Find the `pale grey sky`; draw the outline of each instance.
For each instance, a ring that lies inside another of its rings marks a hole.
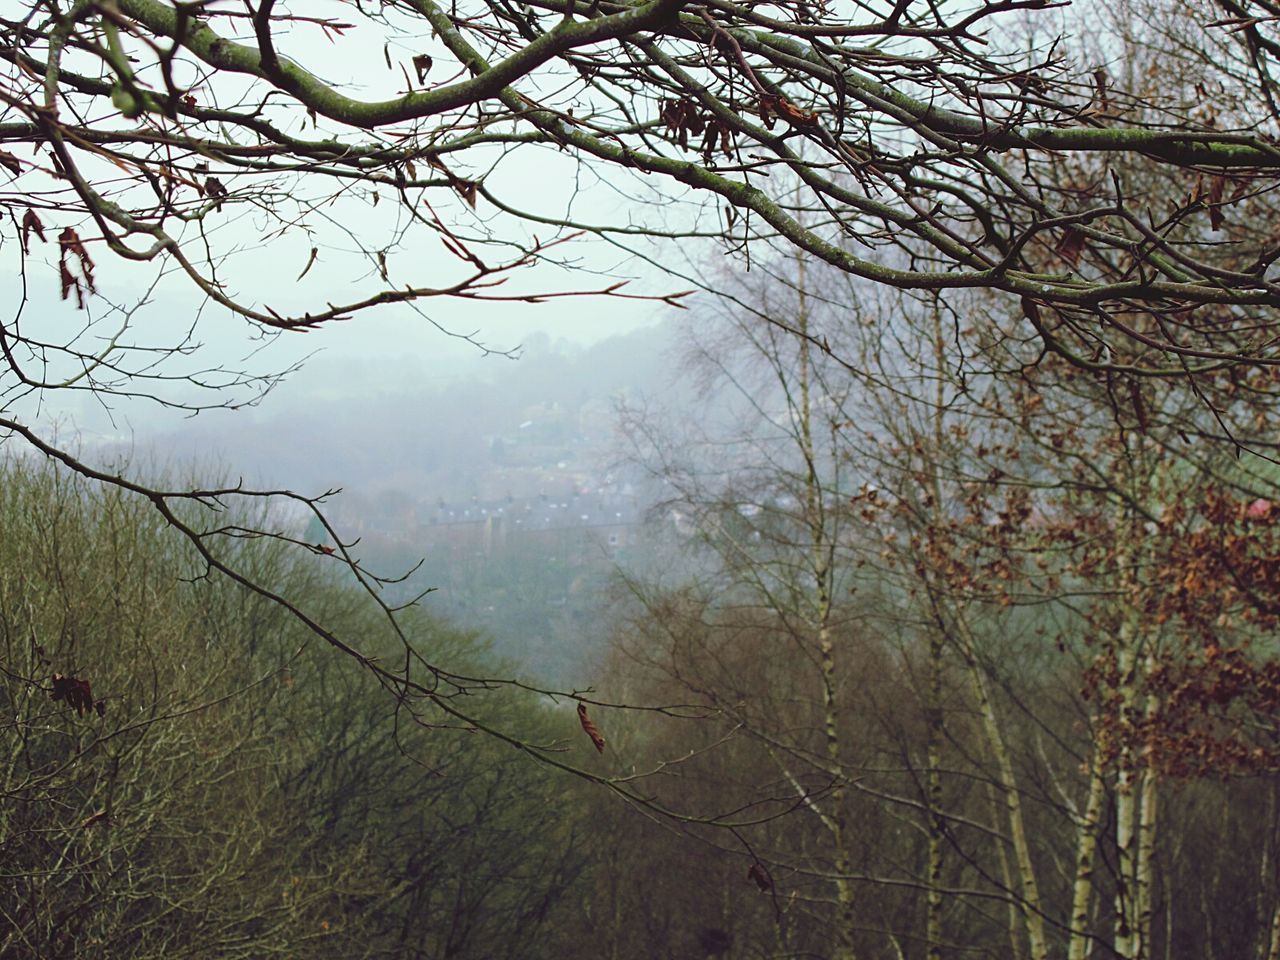
[[[173,359],[172,370],[244,365],[263,373],[288,368],[310,354],[316,356],[263,404],[304,403],[311,394],[358,396],[366,391],[409,386],[416,380],[489,373],[508,359],[482,356],[476,346],[444,334],[433,323],[499,351],[516,349],[536,333],[584,345],[662,320],[673,308],[650,301],[602,297],[572,297],[536,304],[424,299],[417,306],[426,319],[406,307],[381,308],[304,334],[282,334],[264,345],[250,324],[203,300],[187,277],[169,274],[158,283],[151,303],[131,318],[128,338],[155,347],[172,346],[203,309],[195,339],[204,345],[193,357]],[[252,203],[229,203],[201,225],[219,259],[217,275],[228,293],[255,307],[267,304],[283,314],[324,308],[325,303],[356,300],[384,286],[370,251],[384,250],[391,285],[443,285],[458,277],[459,265],[428,229],[401,234],[407,218],[388,189],[375,206],[368,191],[354,190],[336,199],[325,194],[333,185],[304,177],[295,179],[284,203],[294,203],[307,228],[284,233]],[[523,147],[486,170],[475,157],[460,176],[483,176],[495,195],[545,217],[624,225],[641,217],[690,225],[699,214],[696,205],[656,194],[650,182],[615,169],[603,180],[557,149]],[[384,33],[355,30],[332,43],[314,26],[277,37],[281,50],[357,97],[383,98],[402,92],[413,54],[430,50],[437,59],[428,82],[445,82],[456,67],[427,36],[398,33],[383,50]],[[634,278],[626,292],[669,295],[687,285],[588,233],[553,251],[574,270],[544,265],[522,269],[495,293],[601,289],[617,279]],[[145,402],[113,401],[114,424],[91,395],[49,392],[38,405],[34,396],[9,409],[24,417],[96,434],[150,430],[179,418]],[[57,243],[36,244],[27,263],[28,304],[23,322],[55,344],[78,330],[88,316],[58,298]],[[547,240],[553,231],[503,218],[482,197],[474,211],[448,190],[431,191],[430,202],[459,237],[481,237],[492,223],[495,235],[527,243],[535,233]],[[150,288],[162,266],[126,264],[92,244],[99,285],[110,301],[127,306]],[[197,87],[192,93],[205,102],[231,103],[241,95],[243,80],[219,76],[216,90]],[[21,287],[13,258],[0,265],[0,289],[6,303],[17,304]],[[110,317],[83,335],[81,349],[100,350],[120,326]],[[276,122],[309,136],[318,135],[303,112],[285,106]],[[308,3],[307,15],[349,18],[350,7],[332,0]],[[665,254],[697,260],[699,244],[668,245]],[[192,227],[188,251],[201,251],[205,240]],[[111,183],[120,172],[104,162],[98,174]],[[487,262],[499,262],[501,250],[484,249]],[[50,239],[63,224],[49,214]],[[314,245],[319,253],[302,279]],[[53,375],[74,375],[74,366]],[[166,388],[181,398],[181,386]]]

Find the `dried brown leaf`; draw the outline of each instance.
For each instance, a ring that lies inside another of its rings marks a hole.
[[[762,892],[766,892],[772,890],[774,885],[772,879],[767,870],[758,860],[751,864],[747,872],[747,878],[753,881]]]
[[[21,221],[21,246],[24,253],[29,253],[29,239],[30,233],[34,232],[42,242],[47,242],[43,229],[43,225],[33,209],[28,208]]]
[[[1097,112],[1107,112],[1110,108],[1108,89],[1108,79],[1105,70],[1099,68],[1094,71],[1093,76],[1095,88],[1094,103]]]
[[[85,305],[84,295],[81,280],[91,293],[96,291],[94,272],[95,266],[75,228],[67,227],[59,235],[60,256],[59,267],[62,299],[66,299],[71,289],[75,290],[78,308],[83,309]],[[75,257],[80,269],[80,277],[76,277],[70,267],[70,257]]]
[[[1067,228],[1060,239],[1056,248],[1056,252],[1059,257],[1073,265],[1077,265],[1085,244],[1085,234],[1073,228]]]
[[[776,113],[776,103],[778,98],[771,95],[767,96],[761,96],[759,103],[759,109],[762,125],[767,129],[772,129]]]
[[[580,722],[583,729],[591,740],[598,752],[603,753],[606,743],[605,739],[588,715],[586,704],[578,703],[577,710]]]
[[[99,707],[93,699],[90,682],[73,676],[54,673],[51,678],[52,690],[49,698],[55,702],[64,701],[82,717],[92,709],[97,709],[100,715],[104,712],[105,707]]]
[[[1216,231],[1222,227],[1223,219],[1222,206],[1226,183],[1226,178],[1218,174],[1212,179],[1205,198],[1210,218],[1211,228]]]
[[[224,184],[216,177],[210,176],[206,180],[203,188],[205,195],[218,202],[214,206],[215,211],[221,211],[222,207],[222,199],[228,195],[228,191]]]
[[[798,126],[810,126],[818,120],[818,113],[800,108],[785,98],[779,96],[773,98],[772,109],[781,117],[793,125]]]
[[[1136,379],[1131,379],[1129,385],[1132,404],[1134,408],[1134,413],[1140,430],[1144,433],[1148,432],[1149,426],[1145,403],[1143,397],[1141,387]]]

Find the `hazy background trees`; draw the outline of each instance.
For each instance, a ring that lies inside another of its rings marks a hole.
[[[631,613],[617,670],[642,671],[664,695],[677,688],[717,711],[715,733],[697,741],[686,767],[766,820],[736,855],[763,857],[794,921],[777,928],[820,955],[941,955],[967,948],[1026,956],[1175,956],[1203,941],[1214,897],[1203,886],[1205,864],[1183,854],[1213,804],[1237,812],[1275,794],[1275,741],[1256,709],[1275,710],[1274,586],[1266,565],[1275,535],[1269,464],[1192,440],[1210,412],[1161,379],[1119,388],[1107,371],[1077,371],[1048,358],[1001,379],[1020,349],[985,302],[885,297],[781,257],[739,288],[728,286],[723,315],[692,333],[695,364],[739,412],[731,427],[633,411],[627,421],[638,455],[674,492],[661,509],[690,560],[626,582]],[[1262,956],[1274,948],[1275,833],[1263,811],[1249,849],[1203,851],[1228,872],[1249,873],[1259,894],[1233,929],[1237,950]],[[1242,438],[1264,437],[1269,391],[1226,387],[1220,414]],[[779,326],[822,338],[778,336]]]
[[[691,328],[684,361],[668,353],[667,369],[702,392],[622,412],[636,463],[605,462],[654,493],[650,525],[614,590],[601,594],[572,661],[580,689],[592,682],[616,704],[668,705],[666,712],[590,707],[609,744],[597,757],[567,702],[490,690],[479,720],[546,748],[544,755],[605,779],[589,790],[457,721],[418,722],[341,656],[315,647],[279,607],[211,577],[138,502],[32,461],[10,460],[4,482],[6,689],[4,843],[12,950],[24,953],[395,956],[947,956],[978,949],[1024,956],[1177,956],[1190,947],[1267,957],[1276,907],[1273,579],[1275,521],[1263,464],[1210,453],[1180,438],[1206,411],[1149,385],[1117,396],[1105,377],[1030,370],[1012,386],[971,371],[960,377],[936,343],[956,330],[946,303],[880,299],[783,258],[769,266],[767,295],[739,295]],[[283,543],[242,539],[238,562],[264,584],[282,584],[373,656],[401,649],[337,564],[297,563]],[[408,637],[469,675],[523,675],[485,652],[485,639],[421,613],[408,615]],[[744,303],[812,324],[852,365],[761,320]],[[1004,348],[962,328],[976,370]],[[87,702],[60,696],[57,676],[91,684]],[[886,314],[903,352],[881,348]],[[512,567],[513,618],[524,600]],[[1046,411],[1072,408],[1069,426]]]
[[[525,956],[546,946],[583,867],[581,813],[548,771],[468,729],[397,724],[395,703],[328,649],[317,648],[278,605],[206,576],[147,506],[41,463],[9,459],[0,484],[0,625],[4,640],[4,758],[0,804],[4,927],[0,949],[13,956]],[[375,632],[352,587],[290,560],[278,545],[248,540],[242,547],[264,583],[283,584],[316,599],[331,622]],[[414,642],[480,668],[486,659],[480,639],[423,615],[414,618]],[[531,737],[558,735],[547,709],[513,693],[490,708]]]

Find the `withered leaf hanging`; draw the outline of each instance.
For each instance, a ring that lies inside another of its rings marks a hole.
[[[600,731],[589,717],[586,705],[580,703],[577,707],[578,716],[583,729],[591,740],[598,752],[603,753],[605,747],[606,741]]]
[[[756,861],[751,864],[747,873],[747,877],[754,882],[761,891],[766,892],[773,889],[773,881],[765,867],[760,862]]]
[[[72,676],[55,673],[51,677],[52,690],[49,698],[55,702],[64,701],[82,717],[94,709],[101,717],[105,712],[105,701],[94,701],[89,681]]]

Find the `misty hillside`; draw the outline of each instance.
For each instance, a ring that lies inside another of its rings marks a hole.
[[[535,333],[516,360],[496,355],[460,364],[458,373],[441,372],[412,357],[388,357],[386,375],[381,375],[379,361],[320,355],[258,408],[200,416],[157,438],[157,444],[177,457],[189,452],[217,459],[233,472],[260,483],[276,484],[311,493],[337,487],[356,495],[371,496],[392,490],[428,500],[534,494],[561,474],[573,475],[610,446],[617,398],[661,394],[669,389],[673,326],[667,322],[583,348]]]
[[[352,360],[322,354],[256,409],[200,416],[155,440],[170,458],[197,456],[253,483],[282,486],[310,496],[341,487],[342,494],[326,502],[326,514],[364,562],[378,573],[395,576],[417,567],[411,579],[388,587],[388,598],[396,603],[429,589],[426,608],[491,638],[495,652],[532,677],[569,686],[584,676],[596,645],[593,633],[616,570],[644,555],[642,524],[654,497],[636,471],[619,460],[617,404],[684,396],[673,379],[679,328],[671,321],[584,347],[534,334],[516,358],[476,355],[449,371],[410,356]],[[314,524],[304,534],[310,542],[328,539]]]

